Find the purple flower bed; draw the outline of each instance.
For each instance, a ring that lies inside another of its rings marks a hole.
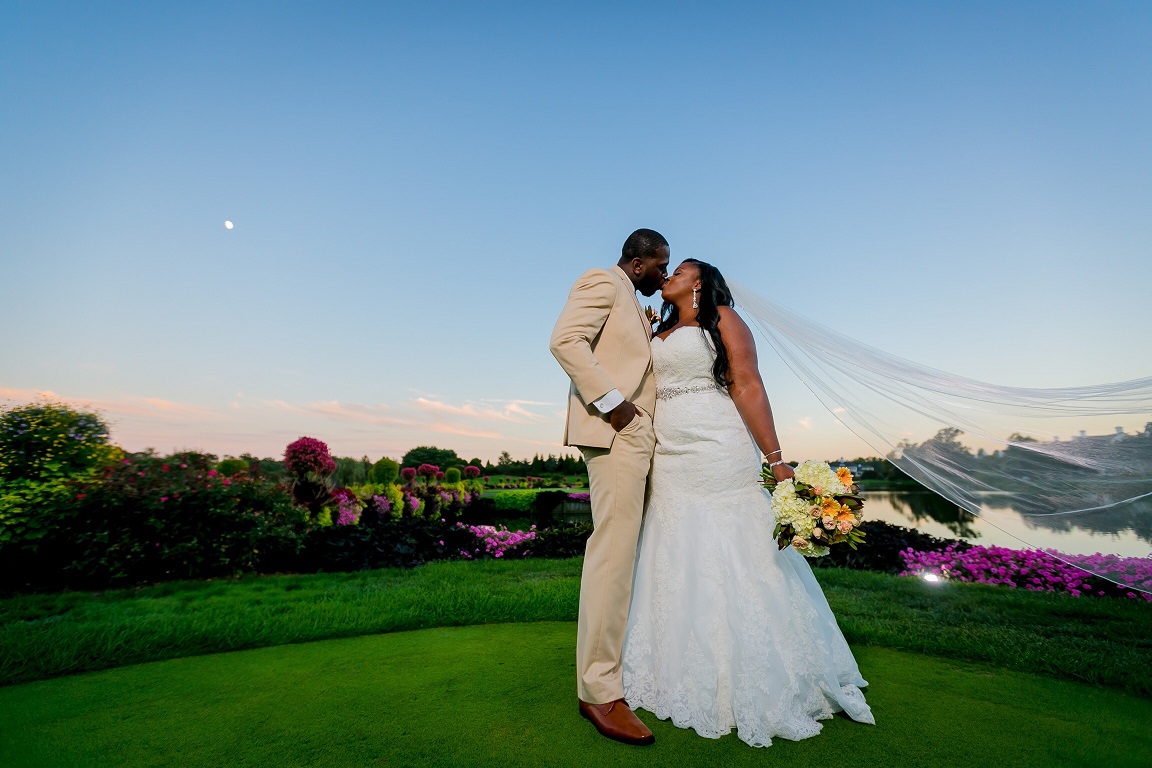
[[[569,500],[584,502],[590,502],[590,493],[569,493],[567,496]]]
[[[910,548],[900,553],[905,565],[902,576],[920,576],[927,573],[936,574],[940,579],[999,585],[1039,592],[1063,592],[1076,596],[1109,596],[1152,601],[1152,594],[1123,587],[1068,563],[1053,555],[1055,551],[1029,550],[1015,550],[1002,547],[975,546],[961,548],[951,545],[940,551],[917,551]],[[1122,576],[1127,583],[1145,589],[1152,589],[1152,560],[1145,558],[1123,558],[1113,555],[1096,554],[1079,559],[1088,567],[1103,572]]]
[[[362,504],[352,491],[347,488],[341,487],[332,490],[332,500],[336,506],[336,515],[333,523],[337,525],[354,525],[359,522],[363,508]]]
[[[460,556],[469,559],[486,555],[496,558],[501,558],[512,551],[518,549],[520,545],[536,538],[535,525],[528,531],[510,531],[503,526],[497,527],[486,525],[466,526],[462,523],[457,523],[458,527],[467,529],[478,538],[478,545],[470,551],[466,548],[459,551]],[[528,550],[521,550],[521,556],[526,555]]]

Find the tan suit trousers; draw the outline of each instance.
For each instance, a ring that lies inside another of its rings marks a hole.
[[[628,615],[638,538],[642,520],[646,486],[656,443],[651,415],[639,410],[635,419],[617,433],[610,449],[581,447],[588,469],[594,530],[587,543],[581,580],[577,648],[578,697],[588,703],[601,704],[623,698],[622,667],[622,650]]]

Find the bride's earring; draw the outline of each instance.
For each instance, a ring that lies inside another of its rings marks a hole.
[[[698,289],[693,288],[693,297],[692,308],[696,309],[699,305],[698,306],[697,295]]]

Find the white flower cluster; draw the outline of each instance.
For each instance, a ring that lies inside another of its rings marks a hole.
[[[796,479],[818,489],[818,493],[822,496],[847,493],[851,490],[841,483],[836,472],[832,470],[829,464],[825,462],[809,460],[799,465],[795,471]]]
[[[787,479],[777,484],[772,496],[773,511],[778,524],[791,525],[794,536],[792,546],[799,553],[809,558],[828,554],[828,547],[816,544],[813,540],[813,533],[820,518],[813,515],[814,506],[811,501],[797,496],[793,479]],[[799,465],[795,471],[796,480],[811,486],[823,497],[850,492],[827,463],[809,460]]]

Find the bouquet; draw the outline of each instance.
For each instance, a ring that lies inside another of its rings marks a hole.
[[[796,468],[794,477],[778,483],[767,468],[762,471],[765,487],[772,493],[772,506],[776,521],[774,535],[781,550],[790,545],[798,552],[807,557],[817,557],[827,555],[831,546],[846,543],[854,550],[866,535],[861,529],[863,500],[849,470],[845,466],[834,471],[826,462],[806,461]]]

